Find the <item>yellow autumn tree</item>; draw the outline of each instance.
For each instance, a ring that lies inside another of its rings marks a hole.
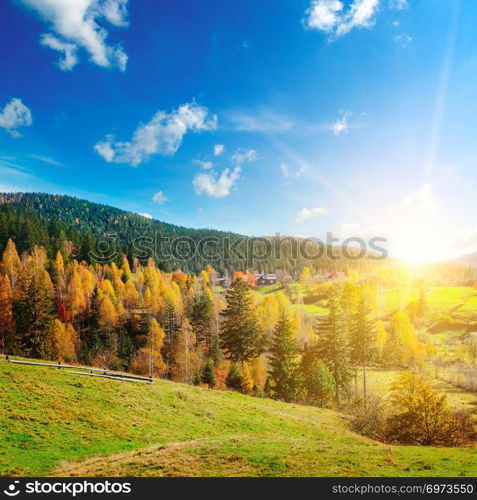
[[[140,349],[137,353],[131,364],[130,368],[133,373],[145,376],[150,376],[151,372],[153,376],[160,377],[164,374],[167,368],[162,358],[161,351],[164,341],[164,332],[155,318],[152,318],[149,324],[149,328],[147,337],[146,346]]]
[[[19,257],[15,244],[12,239],[9,239],[6,246],[2,256],[1,266],[1,270],[4,274],[8,276],[10,284],[14,298],[18,296],[19,292],[18,287],[21,276],[23,269],[22,263]]]
[[[242,367],[241,380],[241,384],[242,392],[246,394],[252,394],[253,392],[254,386],[254,382],[249,364],[246,362],[244,362]]]
[[[195,374],[199,372],[201,367],[201,357],[195,348],[196,337],[187,318],[183,323],[181,328],[173,342],[172,347],[172,359],[171,374],[173,380],[188,383],[192,383]]]
[[[54,327],[54,333],[59,357],[61,361],[72,362],[76,361],[77,357],[77,351],[79,344],[79,340],[75,330],[71,324],[66,325],[59,320],[55,318]]]

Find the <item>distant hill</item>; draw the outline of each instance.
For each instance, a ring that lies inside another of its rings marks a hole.
[[[350,261],[340,255],[340,249],[334,249],[338,259],[330,261],[323,256],[310,261],[301,256],[292,254],[291,244],[281,244],[281,240],[276,238],[266,238],[269,246],[267,259],[254,259],[250,251],[253,239],[239,234],[208,229],[191,229],[147,218],[138,214],[112,207],[64,195],[54,195],[39,193],[0,193],[0,252],[9,238],[13,238],[19,251],[30,250],[36,244],[44,246],[52,258],[63,246],[64,241],[72,241],[76,258],[89,261],[91,255],[95,255],[99,261],[114,260],[120,261],[122,253],[131,258],[136,256],[142,259],[153,257],[160,268],[168,272],[180,268],[184,271],[197,273],[209,263],[221,274],[230,274],[236,270],[252,269],[273,272],[281,270],[296,276],[305,265],[313,265],[317,269],[331,271],[337,270],[346,271],[351,267],[360,268],[369,264],[367,258],[360,262]],[[264,246],[255,246],[256,255],[263,254]],[[308,247],[309,254],[318,255],[316,249]],[[322,244],[312,243],[318,248]]]
[[[0,389],[2,393],[0,409],[0,476],[34,476],[41,475],[80,476],[375,476],[387,477],[406,476],[450,477],[475,475],[476,450],[472,448],[441,448],[385,445],[348,431],[346,419],[335,411],[247,396],[234,392],[214,391],[157,379],[151,386],[72,375],[56,369],[15,365],[0,361]]]
[[[462,265],[472,267],[476,267],[477,269],[477,252],[476,252],[468,254],[464,255],[463,255],[453,260],[453,262]]]

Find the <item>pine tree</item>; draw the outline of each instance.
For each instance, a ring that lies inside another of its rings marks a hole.
[[[209,358],[207,360],[203,370],[202,377],[202,381],[203,383],[208,385],[209,389],[213,389],[216,383],[216,379],[215,375],[214,366],[213,360]]]
[[[323,320],[319,322],[316,328],[316,332],[319,336],[318,353],[332,374],[335,382],[335,396],[338,407],[339,401],[340,391],[347,387],[351,376],[351,369],[349,359],[349,349],[347,341],[345,337],[343,314],[334,287],[330,291],[328,304],[329,314]]]
[[[355,313],[352,315],[350,334],[350,357],[351,361],[355,367],[362,367],[363,384],[364,406],[367,407],[367,396],[366,373],[366,369],[376,357],[376,330],[375,325],[371,318],[371,309],[367,301],[366,291],[361,289],[359,295]]]
[[[58,353],[54,331],[54,307],[52,297],[43,272],[34,272],[29,281],[26,291],[14,305],[15,321],[17,328],[17,332],[15,342],[16,350],[19,354],[35,358],[52,360],[57,359]]]
[[[253,303],[252,294],[247,284],[240,278],[236,278],[227,292],[226,297],[227,305],[225,310],[221,312],[223,319],[221,327],[221,344],[227,357],[235,362],[245,362],[258,356],[262,351],[261,331],[254,307]]]
[[[269,360],[270,366],[269,374],[273,382],[273,391],[276,398],[288,401],[294,400],[299,391],[300,385],[300,374],[297,359],[298,350],[294,334],[289,317],[285,310],[282,308],[280,315],[273,334]]]

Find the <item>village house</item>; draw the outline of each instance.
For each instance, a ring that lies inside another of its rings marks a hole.
[[[257,274],[253,275],[255,276],[257,286],[261,286],[276,285],[277,283],[277,276],[274,274]]]
[[[329,282],[337,281],[337,280],[346,278],[346,274],[347,273],[338,271],[339,272],[326,272],[324,275],[324,279]]]

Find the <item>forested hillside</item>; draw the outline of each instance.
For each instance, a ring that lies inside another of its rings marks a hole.
[[[9,238],[13,239],[19,252],[31,251],[35,245],[40,245],[46,249],[49,259],[54,259],[58,251],[63,252],[64,242],[71,242],[74,257],[80,261],[90,262],[92,254],[97,256],[100,262],[113,261],[120,265],[124,254],[131,260],[136,256],[145,261],[151,256],[162,271],[170,272],[180,268],[185,272],[198,274],[207,265],[212,265],[220,275],[230,275],[237,270],[254,269],[272,272],[280,270],[295,276],[306,266],[322,271],[357,269],[361,271],[376,265],[376,261],[371,261],[366,258],[356,261],[344,258],[339,248],[334,248],[334,258],[330,259],[323,255],[324,245],[309,241],[305,252],[295,251],[293,246],[298,240],[290,238],[264,238],[261,242],[238,234],[207,229],[191,229],[149,219],[138,214],[67,196],[36,193],[9,193],[0,195],[0,252],[4,249]],[[107,242],[107,248],[101,246],[100,241]],[[269,242],[266,249],[263,241]]]

